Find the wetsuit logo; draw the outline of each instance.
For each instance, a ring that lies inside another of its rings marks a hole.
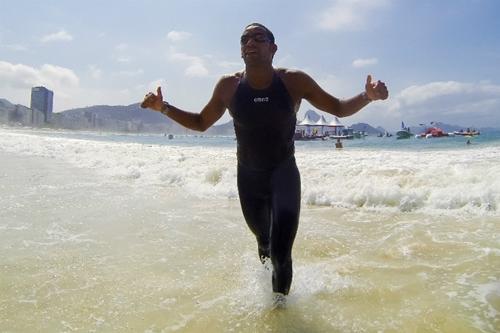
[[[270,102],[269,101],[269,97],[257,97],[253,99],[254,103]]]

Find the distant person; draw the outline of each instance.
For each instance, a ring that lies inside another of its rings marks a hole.
[[[341,138],[337,138],[337,142],[335,143],[335,147],[338,149],[342,149],[343,147],[342,143],[340,139]]]
[[[372,101],[388,99],[388,90],[382,81],[372,82],[372,77],[368,74],[363,92],[349,99],[340,100],[326,92],[307,74],[303,71],[272,67],[273,58],[278,48],[273,33],[263,25],[258,23],[252,23],[245,27],[240,39],[241,53],[245,66],[243,70],[221,77],[215,86],[212,96],[200,113],[194,113],[182,110],[163,100],[161,88],[157,88],[157,93],[148,93],[140,106],[160,112],[189,129],[200,131],[204,131],[221,118],[227,109],[233,118],[237,142],[237,183],[242,211],[248,226],[256,237],[259,257],[263,264],[269,257],[273,265],[272,286],[276,299],[283,299],[289,292],[292,280],[292,247],[298,227],[301,195],[301,182],[294,155],[294,137],[296,122],[296,114],[303,98],[319,109],[338,117],[349,116],[357,112]]]

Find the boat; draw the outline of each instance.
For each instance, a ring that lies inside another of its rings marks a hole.
[[[334,134],[329,135],[329,138],[332,139],[336,140],[337,139],[354,139],[354,130],[350,127],[346,128],[345,128],[340,131],[338,131]]]
[[[397,139],[407,139],[411,137],[412,135],[412,133],[408,130],[400,130],[396,132]]]
[[[400,130],[396,132],[397,139],[407,139],[414,135],[410,132],[410,127],[405,127],[404,122],[401,123],[401,128]]]
[[[329,138],[332,139],[336,140],[337,139],[352,139],[355,137],[352,135],[330,135]]]
[[[453,132],[455,135],[464,136],[472,137],[473,136],[480,135],[480,132],[476,130],[467,128],[466,130],[455,131]]]
[[[453,133],[447,133],[443,131],[444,130],[438,127],[429,127],[431,128],[427,128],[425,132],[415,135],[416,138],[432,138],[437,137],[454,136]]]
[[[296,130],[294,134],[294,140],[301,141],[321,140],[325,140],[327,137],[323,135],[319,135],[314,133],[310,134],[307,134],[305,131],[301,130]]]

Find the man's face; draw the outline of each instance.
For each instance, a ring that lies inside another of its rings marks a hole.
[[[272,59],[277,48],[275,44],[271,42],[267,35],[265,30],[260,27],[256,26],[249,26],[243,33],[240,40],[241,50],[241,55],[247,65],[248,64],[263,63],[272,62]]]

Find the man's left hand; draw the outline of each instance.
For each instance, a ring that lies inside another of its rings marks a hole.
[[[384,82],[383,82],[379,80],[376,82],[372,82],[372,78],[371,75],[368,75],[366,80],[365,91],[368,98],[373,101],[376,100],[384,100],[388,98],[388,90]]]

